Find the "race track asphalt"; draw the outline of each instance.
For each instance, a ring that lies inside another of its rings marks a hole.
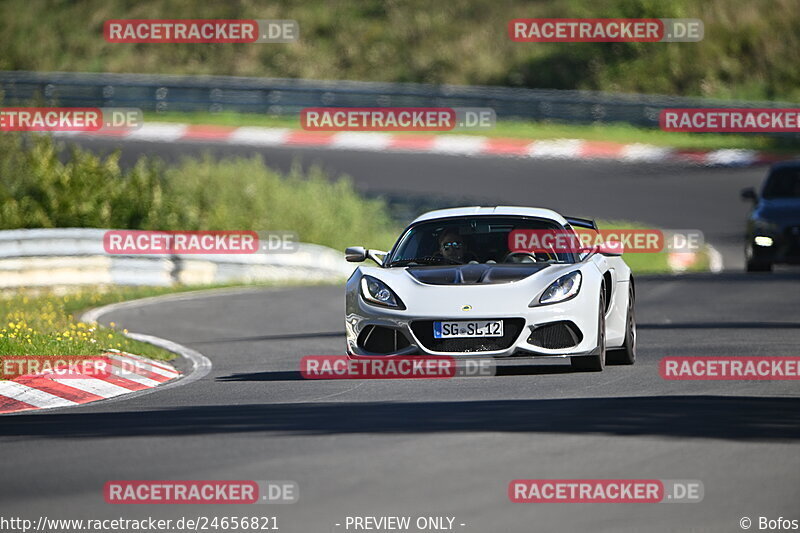
[[[673,277],[640,277],[637,281],[640,352],[634,367],[610,366],[602,373],[576,373],[559,364],[505,362],[497,376],[437,380],[309,381],[298,375],[303,355],[343,353],[343,295],[341,286],[246,290],[170,300],[116,311],[102,318],[134,331],[168,338],[202,352],[214,362],[212,372],[199,381],[127,400],[52,412],[2,418],[0,422],[2,516],[78,518],[277,515],[283,532],[338,532],[346,516],[365,515],[454,516],[457,532],[738,531],[740,517],[799,518],[800,476],[800,399],[796,382],[664,381],[658,374],[658,361],[665,356],[742,355],[796,355],[800,340],[799,274],[789,270],[766,276],[734,272]],[[296,156],[351,175],[365,191],[402,192],[472,198],[554,206],[570,213],[643,220],[669,228],[702,228],[710,241],[723,249],[728,238],[734,250],[745,208],[738,202],[738,188],[758,183],[764,169],[705,169],[683,167],[352,153],[264,149],[271,164],[288,165]],[[283,506],[116,506],[103,503],[104,482],[127,479],[240,479],[297,481],[301,495],[297,503]],[[703,482],[706,497],[699,503],[617,504],[514,504],[507,497],[508,482],[520,478],[696,479]],[[176,152],[170,147],[137,145],[122,152],[132,158],[137,150]]]

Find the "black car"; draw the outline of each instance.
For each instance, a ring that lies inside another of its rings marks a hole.
[[[790,161],[773,165],[763,186],[760,197],[752,186],[741,191],[742,198],[753,202],[754,206],[748,218],[745,248],[746,267],[748,272],[756,272],[771,271],[774,264],[778,263],[789,264],[800,264],[800,161]]]

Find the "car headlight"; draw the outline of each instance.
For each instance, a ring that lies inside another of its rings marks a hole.
[[[404,305],[397,295],[383,282],[371,276],[364,276],[361,280],[361,293],[363,298],[369,302],[381,306],[399,309],[405,309]]]
[[[550,285],[543,293],[539,300],[539,304],[549,304],[561,302],[568,300],[576,296],[580,289],[582,278],[580,271],[574,271],[559,278]]]

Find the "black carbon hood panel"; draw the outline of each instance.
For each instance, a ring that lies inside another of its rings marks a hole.
[[[438,266],[408,267],[407,272],[420,282],[431,285],[463,285],[486,284],[501,284],[524,279],[548,267],[546,263],[538,264],[473,264],[450,266]]]

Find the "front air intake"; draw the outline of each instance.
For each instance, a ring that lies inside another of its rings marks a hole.
[[[561,349],[574,347],[582,341],[583,336],[577,325],[570,321],[560,321],[532,327],[532,331],[527,340],[528,343],[546,349]]]
[[[410,343],[407,338],[401,331],[387,327],[375,325],[367,325],[358,337],[358,345],[365,351],[377,354],[391,354],[408,347]]]

